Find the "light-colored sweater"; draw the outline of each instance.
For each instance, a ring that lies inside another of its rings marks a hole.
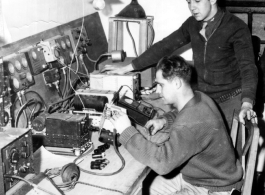
[[[195,96],[188,102],[180,112],[175,111],[169,112],[163,115],[167,122],[166,126],[158,133],[168,133],[168,139],[164,140],[163,144],[159,144],[149,141],[133,126],[129,127],[121,133],[119,140],[122,144],[136,160],[148,166],[160,175],[164,175],[169,173],[175,169],[181,167],[181,172],[185,181],[194,185],[204,187],[212,191],[229,191],[234,188],[241,189],[243,172],[240,162],[236,159],[233,146],[224,124],[221,116],[214,102],[207,96],[200,92],[195,92]]]

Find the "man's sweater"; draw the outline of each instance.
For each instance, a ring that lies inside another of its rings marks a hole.
[[[215,99],[217,99],[221,96],[229,93],[241,87],[242,91],[242,99],[247,98],[249,102],[254,101],[255,99],[256,89],[258,78],[256,65],[255,65],[251,35],[247,26],[243,21],[227,11],[225,11],[220,21],[206,41],[199,32],[201,29],[201,22],[196,21],[194,17],[188,18],[179,29],[175,31],[167,37],[155,44],[140,56],[132,61],[132,64],[135,70],[140,70],[157,63],[162,57],[170,54],[179,48],[191,42],[193,53],[194,66],[197,72],[198,79],[198,90],[203,92]]]
[[[157,144],[147,140],[133,126],[129,127],[121,133],[119,140],[122,144],[136,160],[148,166],[159,174],[164,175],[169,173],[175,169],[181,167],[180,171],[183,175],[184,180],[194,185],[204,187],[212,191],[229,191],[235,188],[239,189],[241,186],[241,181],[243,173],[240,162],[236,159],[233,146],[218,110],[211,98],[200,92],[195,92],[195,96],[189,101],[179,113],[176,111],[169,112],[163,115],[167,122],[166,126],[159,133],[168,134],[168,139],[165,140],[163,144]]]

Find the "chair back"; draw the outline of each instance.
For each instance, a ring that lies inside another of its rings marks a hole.
[[[234,116],[233,120],[231,132],[231,136],[233,144],[235,148],[241,147],[242,151],[240,153],[242,154],[238,157],[240,157],[242,165],[244,172],[244,180],[241,192],[242,195],[251,195],[253,181],[255,170],[257,154],[259,137],[260,135],[259,129],[256,123],[252,122],[249,120],[245,120],[245,125],[239,122],[238,118]],[[240,146],[237,145],[240,144]]]

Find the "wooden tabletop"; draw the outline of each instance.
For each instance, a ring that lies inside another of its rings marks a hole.
[[[111,176],[99,176],[81,172],[80,176],[79,181],[87,183],[87,185],[81,184],[77,184],[74,189],[63,193],[66,195],[82,195],[85,193],[103,195],[111,195],[122,194],[117,191],[119,191],[127,195],[136,193],[143,180],[149,172],[149,168],[135,160],[127,151],[123,146],[119,146],[118,150],[125,160],[125,165],[124,169],[120,172]],[[35,165],[34,165],[36,174],[34,176],[29,174],[28,179],[32,181],[42,188],[49,190],[56,194],[61,194],[51,189],[51,184],[48,180],[44,179],[39,180],[40,176],[36,179],[37,175],[41,172],[44,172],[45,170],[50,168],[61,167],[73,161],[76,157],[57,155],[53,154],[48,151],[43,147],[42,147],[36,151],[34,155],[35,159],[34,161]],[[110,162],[104,169],[100,170],[90,170],[90,162],[96,159],[92,159],[92,152],[83,158],[77,161],[79,167],[86,170],[95,172],[100,173],[112,173],[118,171],[122,165],[122,162],[116,153],[113,146],[109,146],[111,147],[105,151],[106,157]],[[10,195],[36,194],[36,190],[34,191],[27,185],[27,190],[23,189],[25,185],[24,182],[21,182],[9,190],[7,194]],[[98,133],[92,133],[92,139],[94,148],[104,143],[98,142]],[[60,176],[53,179],[55,183],[62,182]],[[43,173],[42,176],[43,179]]]
[[[135,160],[123,146],[119,146],[118,150],[125,160],[125,166],[123,170],[117,174],[110,176],[99,176],[81,172],[79,181],[88,183],[86,184],[88,185],[78,184],[70,191],[64,192],[65,195],[81,195],[85,194],[100,195],[113,195],[120,194],[119,191],[126,195],[135,195],[140,188],[141,188],[142,182],[151,169]],[[41,147],[34,153],[35,173],[37,174],[43,172],[47,169],[57,167],[61,167],[73,161],[76,157],[65,156],[52,154],[43,147]],[[122,162],[111,145],[110,148],[106,150],[106,158],[111,162],[102,170],[90,170],[90,164],[92,160],[92,154],[93,152],[83,158],[83,161],[78,161],[78,166],[86,170],[101,173],[113,173],[120,169]],[[34,190],[29,191],[30,189],[29,185],[23,185],[25,182],[21,182],[8,191],[7,195],[32,195],[36,194]],[[168,106],[164,105],[162,99],[158,99],[153,95],[147,95],[144,100],[153,105],[159,108],[163,108],[166,112],[172,109]],[[54,188],[49,181],[43,178],[43,174],[39,174],[38,179],[30,179],[39,186],[46,189],[53,190],[54,195],[61,194],[52,189]],[[97,132],[92,134],[92,141],[95,148],[104,144],[98,141],[99,136]],[[144,128],[138,125],[137,129],[144,135]],[[22,190],[22,186],[28,186],[28,193]],[[61,178],[59,176],[53,179],[56,182],[61,182]],[[105,188],[116,190],[117,191],[112,191],[104,189]],[[147,135],[145,139],[150,139]],[[162,114],[161,110],[159,110],[160,114]],[[28,178],[32,177],[30,174]]]

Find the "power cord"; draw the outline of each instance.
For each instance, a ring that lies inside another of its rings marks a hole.
[[[19,176],[13,175],[4,175],[5,178],[12,178],[21,180],[25,182],[34,188],[36,188],[42,191],[51,195],[57,195],[53,193],[43,188],[42,188],[35,184],[31,182],[26,179],[23,178]]]
[[[136,45],[133,37],[129,28],[129,22],[126,22],[126,27],[130,37],[132,41],[133,45],[134,52],[136,57],[138,57],[138,54],[136,49]]]
[[[116,144],[116,129],[114,129],[113,132],[113,138],[114,136],[113,143],[114,149],[116,153],[119,157],[122,163],[122,165],[117,171],[110,173],[98,173],[90,171],[80,168],[80,170],[86,173],[94,175],[103,176],[111,176],[116,174],[120,172],[124,169],[125,165],[125,161],[124,159],[118,150]],[[72,162],[77,163],[75,162],[84,156],[81,156],[77,158]]]

